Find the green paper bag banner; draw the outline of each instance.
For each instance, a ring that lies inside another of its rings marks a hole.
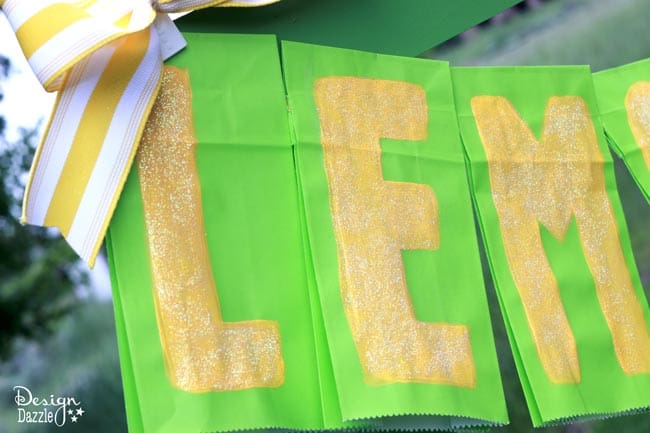
[[[283,63],[296,149],[296,160],[304,207],[309,266],[314,271],[310,289],[320,306],[342,417],[352,419],[409,414],[446,414],[502,423],[507,421],[477,247],[473,227],[471,203],[465,176],[464,159],[456,123],[449,68],[446,63],[371,54],[296,43],[282,43]],[[453,420],[449,428],[473,425],[477,422]],[[465,273],[459,274],[453,262],[462,256]],[[395,428],[405,428],[407,424],[394,423]]]
[[[648,334],[648,306],[634,261],[623,214],[616,190],[612,163],[601,128],[591,75],[587,67],[539,67],[535,68],[458,68],[453,70],[454,90],[461,133],[469,161],[468,170],[484,242],[515,360],[534,425],[583,416],[620,412],[647,407],[650,387],[650,338]]]
[[[474,228],[472,201],[476,209],[511,346],[535,426],[582,417],[616,414],[650,407],[650,362],[649,311],[634,263],[596,104],[591,75],[587,68],[482,68],[450,70],[447,63],[284,42],[281,59],[273,36],[185,34],[189,47],[165,66],[162,87],[146,128],[138,155],[114,216],[107,238],[129,432],[222,432],[242,430],[318,430],[361,429],[370,431],[457,430],[508,423]],[[635,117],[638,131],[648,125],[641,110]],[[205,62],[207,57],[224,58],[229,62]]]
[[[615,152],[623,158],[630,172],[645,195],[646,199],[650,202],[650,59],[645,60],[594,74],[594,82],[602,115],[602,119],[610,145]]]

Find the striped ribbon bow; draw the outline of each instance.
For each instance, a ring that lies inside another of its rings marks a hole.
[[[0,0],[0,5],[14,30],[29,64],[46,90],[59,92],[46,132],[37,150],[24,197],[22,222],[42,226],[57,227],[78,255],[92,267],[132,162],[148,116],[159,88],[163,61],[184,47],[186,43],[166,13],[187,11],[213,6],[257,6],[272,3],[278,0]]]

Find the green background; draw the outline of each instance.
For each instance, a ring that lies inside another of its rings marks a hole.
[[[322,427],[319,379],[317,372],[312,323],[301,238],[299,201],[276,42],[273,36],[203,35],[185,34],[189,47],[171,61],[172,65],[190,70],[195,128],[198,141],[197,161],[202,190],[204,216],[211,261],[224,320],[230,322],[259,319],[279,322],[285,369],[285,384],[277,388],[260,388],[241,391],[192,394],[173,388],[166,376],[154,308],[142,204],[136,171],[132,170],[111,225],[108,243],[112,262],[114,292],[130,431],[165,432],[173,433],[279,427],[314,429]],[[220,62],[204,61],[212,55],[226,60]]]
[[[359,49],[382,53],[414,56],[517,3],[522,0],[452,0],[412,0],[408,1],[378,0],[283,0],[278,3],[260,8],[212,8],[193,13],[178,20],[177,24],[182,31],[189,32],[233,33],[257,34],[264,33],[277,35],[278,39],[305,42],[338,47]]]

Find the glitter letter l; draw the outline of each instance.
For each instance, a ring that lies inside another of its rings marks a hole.
[[[195,160],[196,139],[194,135],[190,86],[187,72],[168,66],[164,70],[161,89],[149,118],[138,154],[138,167],[147,233],[157,319],[168,376],[175,387],[191,392],[226,391],[262,387],[278,387],[284,382],[284,365],[277,322],[258,320],[232,323],[223,321],[208,252],[203,216],[200,187]]]
[[[423,140],[427,138],[428,111],[425,93],[420,86],[404,82],[346,77],[319,78],[315,83],[314,94],[321,126],[321,139],[329,188],[330,205],[338,251],[341,294],[345,311],[368,384],[407,382],[446,384],[465,387],[475,387],[476,377],[468,327],[454,324],[421,322],[417,320],[407,287],[401,251],[412,249],[438,249],[439,233],[437,223],[437,205],[433,190],[428,185],[385,181],[382,174],[380,138],[403,140]]]
[[[616,222],[606,189],[603,158],[598,145],[596,133],[584,100],[576,96],[551,97],[547,102],[541,142],[537,139],[506,98],[499,96],[476,96],[471,102],[476,124],[487,155],[493,200],[498,214],[508,263],[523,303],[536,348],[549,379],[555,384],[580,382],[581,376],[575,340],[561,300],[557,282],[544,251],[539,226],[544,225],[556,239],[563,240],[571,220],[575,217],[584,254],[594,280],[598,299],[612,336],[614,349],[622,370],[629,375],[650,373],[650,339],[641,306],[636,296],[622,251]]]

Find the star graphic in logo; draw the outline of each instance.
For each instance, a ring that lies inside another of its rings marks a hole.
[[[72,415],[73,414],[73,410],[72,409],[68,409],[67,413],[68,415]]]
[[[81,416],[86,412],[81,407],[77,409],[76,410],[76,415]]]
[[[71,419],[72,422],[75,423],[76,423],[78,418],[76,417],[78,416],[72,416]]]

